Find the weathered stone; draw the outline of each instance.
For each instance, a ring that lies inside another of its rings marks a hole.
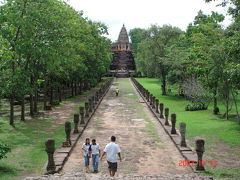
[[[89,113],[92,113],[93,109],[92,111],[92,99],[90,99],[88,100],[89,104]]]
[[[168,119],[169,115],[169,108],[165,108],[165,125],[169,125]]]
[[[153,98],[152,102],[153,100],[152,105],[153,110],[155,108],[155,104],[156,98],[157,97],[153,96]]]
[[[176,131],[175,124],[176,126],[176,114],[171,114],[171,124],[172,122],[171,134],[177,134]]]
[[[65,127],[66,139],[64,143],[63,141],[62,147],[70,147],[71,145],[71,124],[68,120],[66,123],[65,121]]]
[[[85,117],[89,117],[89,103],[87,102],[85,102]]]
[[[45,151],[47,152],[48,156],[48,162],[46,170],[47,170],[47,174],[51,174],[55,173],[56,167],[54,160],[54,156],[52,155],[54,155],[55,147],[55,140],[53,139],[47,139],[45,142]]]
[[[80,107],[80,112],[81,118],[80,125],[84,125],[85,124],[84,117],[84,107]]]
[[[99,92],[97,91],[95,95],[96,96],[96,100],[98,103],[99,98],[99,94],[98,96]]]
[[[74,133],[78,133],[79,132],[78,129],[79,118],[79,114],[74,114]]]
[[[153,96],[154,95],[150,94],[150,104],[152,107],[153,100]]]
[[[148,90],[147,91],[147,102],[151,101],[150,100],[150,94]]]
[[[154,100],[157,101],[155,103],[156,109],[156,113],[159,113],[159,99]]]
[[[205,150],[204,145],[205,143],[203,139],[199,139],[197,140],[196,141],[196,150],[198,158],[196,169],[198,171],[205,171],[203,159],[202,156],[203,158],[203,154]]]
[[[164,118],[163,113],[164,108],[164,104],[162,103],[161,102],[159,106],[160,112],[160,118]]]
[[[92,96],[92,109],[94,112],[95,104],[95,98],[96,97]]]
[[[180,146],[183,147],[187,147],[186,140],[185,141],[186,127],[186,123],[182,123],[184,122],[180,123],[180,129],[181,139]]]
[[[123,26],[119,35],[118,41],[112,44],[112,48],[113,60],[110,66],[110,72],[116,74],[116,77],[128,77],[130,76],[130,72],[129,71],[133,72],[136,69],[133,55],[129,41],[128,35],[125,26]]]

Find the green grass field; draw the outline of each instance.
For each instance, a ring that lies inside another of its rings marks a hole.
[[[213,107],[211,103],[208,110],[198,111],[185,111],[185,107],[189,102],[183,98],[176,96],[177,92],[173,90],[173,92],[166,96],[161,96],[160,83],[159,79],[141,78],[136,79],[155,96],[159,99],[161,103],[164,103],[164,106],[169,108],[171,113],[177,113],[177,129],[180,122],[185,122],[187,125],[187,133],[186,135],[190,142],[193,147],[195,139],[200,137],[205,139],[206,145],[206,154],[213,158],[218,159],[218,161],[221,161],[221,155],[216,153],[213,149],[218,147],[218,142],[227,147],[226,150],[231,149],[231,151],[225,153],[235,153],[237,157],[239,157],[240,143],[240,126],[237,122],[237,118],[234,118],[227,120],[223,118],[221,114],[219,116],[213,115],[212,111]],[[240,175],[240,167],[236,167],[236,169],[227,171],[231,174],[233,170],[236,174]],[[211,168],[208,168],[210,172],[219,177],[220,177],[219,172],[220,170],[215,171]],[[220,113],[224,114],[224,105],[219,103]],[[230,114],[232,115],[236,114],[234,107]],[[240,107],[240,101],[238,98],[238,103]],[[226,171],[227,170],[223,168],[222,171]],[[223,156],[224,159],[228,156]]]
[[[6,143],[11,146],[12,152],[8,153],[6,158],[0,160],[0,180],[6,180],[11,179],[17,176],[21,176],[33,174],[38,174],[44,172],[44,166],[47,161],[47,155],[45,151],[45,145],[44,143],[47,138],[55,138],[55,148],[60,147],[60,143],[64,141],[65,137],[64,125],[55,121],[55,120],[41,116],[32,119],[27,118],[26,122],[21,122],[19,116],[15,116],[15,127],[10,126],[8,120],[8,116],[4,117],[0,117],[0,140]],[[72,98],[64,100],[59,106],[64,106],[64,104],[77,100],[92,93],[98,86],[91,90],[86,92],[79,96]],[[76,101],[74,109],[75,112],[78,112],[79,106],[84,104],[85,101]],[[69,121],[73,121],[73,117],[69,117]]]

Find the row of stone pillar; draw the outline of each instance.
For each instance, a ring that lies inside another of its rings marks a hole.
[[[164,119],[164,125],[166,126],[170,126],[169,121],[169,108],[165,108],[163,103],[160,103],[159,99],[158,99],[145,88],[134,78],[131,78],[133,82],[142,95],[144,97],[151,107],[153,111],[155,111],[159,118]],[[198,139],[200,140],[196,140],[196,150],[198,158],[196,169],[196,170],[200,171],[204,171],[205,170],[202,162],[202,158],[204,151],[204,143],[205,143],[203,139]],[[187,147],[186,138],[185,139],[186,131],[186,123],[182,122],[179,125],[179,129],[181,137],[180,146],[183,147]],[[171,114],[171,120],[170,118],[171,124],[171,130],[170,132],[172,135],[177,134],[176,127],[176,114]]]
[[[85,127],[87,123],[90,119],[90,117],[94,112],[97,107],[97,105],[103,97],[105,93],[111,84],[112,80],[111,78],[110,80],[108,80],[103,84],[101,86],[88,100],[84,105],[79,107],[79,113],[74,114],[74,121],[73,119],[74,125],[73,134],[75,134],[79,133],[79,126],[81,127]],[[56,168],[54,160],[55,144],[55,140],[53,139],[47,139],[45,143],[45,151],[47,152],[48,156],[48,162],[46,170],[47,170],[47,174],[51,174],[56,172]],[[71,138],[71,134],[72,130],[70,121],[66,121],[65,124],[65,130],[66,138],[64,142],[62,143],[62,147],[71,147],[72,145]]]

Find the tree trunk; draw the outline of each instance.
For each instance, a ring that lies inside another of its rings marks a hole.
[[[34,116],[34,108],[33,105],[34,107],[33,102],[33,95],[30,95],[30,116]]]
[[[237,101],[233,91],[232,89],[232,95],[235,106],[237,115],[237,118],[240,118],[240,115],[239,114]],[[240,124],[240,119],[239,122]]]
[[[61,95],[62,99],[66,99],[65,96],[65,85],[62,86]]]
[[[21,121],[25,121],[25,100],[24,95],[21,102]]]
[[[34,113],[37,114],[38,112],[38,105],[37,107],[38,101],[38,91],[37,87],[35,87],[35,91],[34,100]]]
[[[162,86],[162,95],[166,95],[166,77],[163,77],[162,83],[161,88]]]
[[[225,115],[226,119],[229,119],[229,87],[228,82],[225,82],[224,89],[223,88],[224,93],[225,103],[226,108],[226,112]]]
[[[14,126],[14,99],[12,96],[10,99],[10,117],[9,121],[10,119],[9,124],[12,126]]]
[[[58,92],[59,102],[63,101],[62,100],[62,94],[61,89],[62,88],[58,87]]]
[[[77,83],[75,81],[74,85],[75,89],[74,87],[75,91],[75,96],[77,96]]]
[[[47,102],[48,86],[47,88],[48,81],[46,77],[44,85],[44,100],[43,104],[44,106],[44,110],[46,110]]]
[[[74,97],[74,83],[72,82],[71,84],[71,88],[72,92],[71,91],[71,96]]]
[[[214,108],[218,107],[217,106],[217,96],[216,98],[217,94],[216,88],[213,93],[213,98]]]
[[[227,98],[226,100],[226,118],[228,121],[229,117],[229,102]]]
[[[215,109],[218,105],[217,104],[217,91],[218,87],[218,83],[216,80],[215,85],[213,92],[213,99],[214,107]]]
[[[53,88],[51,86],[50,93],[50,104],[53,105]]]

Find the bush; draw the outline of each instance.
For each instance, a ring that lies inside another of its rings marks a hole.
[[[182,89],[184,96],[185,97],[192,102],[193,106],[201,106],[198,108],[205,107],[207,103],[208,104],[209,104],[211,100],[211,95],[209,93],[203,86],[200,82],[193,78],[187,78],[182,85]]]
[[[207,108],[207,105],[203,104],[188,104],[185,108],[186,111],[194,111],[203,110],[207,110],[208,106]]]
[[[216,106],[213,110],[213,112],[216,116],[220,111],[218,107],[217,107]]]
[[[11,152],[11,149],[8,145],[1,142],[0,143],[0,159],[8,157],[5,155],[9,152]]]

